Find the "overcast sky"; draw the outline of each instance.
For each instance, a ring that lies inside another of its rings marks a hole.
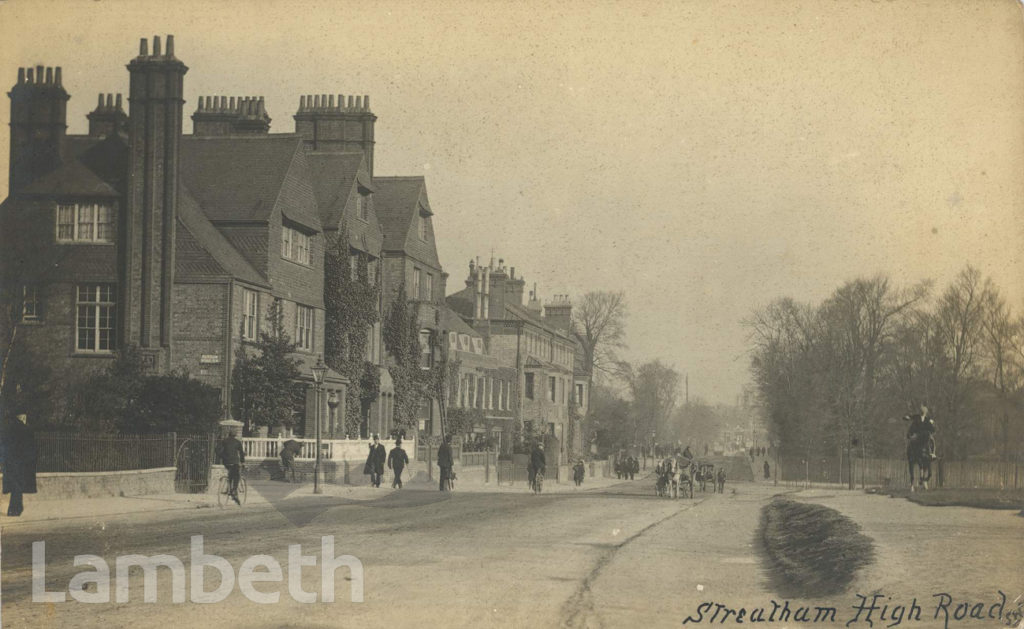
[[[70,132],[84,133],[98,92],[128,92],[127,62],[138,53],[138,38],[174,33],[177,56],[191,68],[185,78],[186,115],[193,113],[199,95],[264,95],[274,131],[290,133],[301,93],[369,94],[377,118],[376,175],[426,175],[440,254],[452,292],[462,287],[470,257],[502,257],[543,296],[600,290],[627,291],[629,359],[661,359],[690,374],[691,395],[731,403],[747,381],[746,338],[740,322],[751,310],[783,295],[816,303],[847,278],[885,272],[902,284],[933,277],[940,287],[969,262],[997,281],[1018,313],[1024,310],[1024,33],[1020,3],[1001,1],[510,3],[454,2],[134,2],[9,0],[0,3],[0,78],[12,86],[20,65],[63,65]],[[8,146],[9,105],[0,112],[0,145]],[[6,190],[7,150],[0,155],[0,191]]]

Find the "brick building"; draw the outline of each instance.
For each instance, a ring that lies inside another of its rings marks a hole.
[[[496,264],[492,259],[486,266],[471,261],[465,289],[448,296],[447,302],[483,339],[489,354],[505,367],[513,369],[515,374],[513,401],[514,420],[533,432],[543,434],[547,444],[548,457],[557,450],[560,464],[566,464],[570,450],[581,450],[581,422],[585,416],[590,383],[589,377],[577,366],[578,342],[571,332],[571,302],[561,295],[546,306],[542,305],[534,288],[527,303],[523,304],[525,280],[516,276],[514,267],[508,268],[501,259]]]
[[[408,257],[398,260],[388,238],[391,214],[378,215],[377,205],[389,210],[393,199],[410,200],[417,217],[431,216],[422,178],[373,178],[374,123],[368,97],[302,96],[295,113],[295,133],[270,133],[271,120],[261,97],[202,96],[192,116],[192,135],[183,133],[185,64],[175,56],[172,35],[162,50],[160,38],[141,40],[139,54],[129,62],[128,111],[123,108],[121,95],[101,94],[85,135],[67,134],[66,101],[60,68],[22,68],[11,91],[10,194],[0,207],[3,285],[22,302],[18,337],[63,383],[109,365],[116,349],[131,344],[139,347],[151,372],[184,371],[220,390],[226,416],[230,416],[232,363],[237,347],[257,338],[270,303],[281,306],[309,392],[305,405],[297,410],[299,432],[311,433],[316,410],[309,369],[324,350],[324,245],[346,223],[352,259],[365,264],[372,282],[380,275],[385,295],[394,290],[395,268],[424,269],[428,293],[443,297],[444,283],[435,249],[407,245]],[[379,324],[371,330],[364,356],[381,370],[381,398],[364,410],[363,431],[380,430],[389,424],[393,391],[386,371]],[[327,400],[333,396],[344,409],[347,381],[329,370],[322,399],[325,435],[341,437],[342,423],[328,411]],[[413,220],[407,228],[414,236],[425,228]]]

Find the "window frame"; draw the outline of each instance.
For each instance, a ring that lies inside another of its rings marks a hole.
[[[39,322],[42,318],[40,312],[40,303],[38,287],[34,284],[22,284],[22,303],[21,314],[19,321],[25,323],[32,323]],[[31,314],[28,312],[29,308],[29,304],[31,304]]]
[[[554,376],[548,376],[549,392],[549,398],[552,403],[557,402],[556,394],[557,382],[557,378]]]
[[[534,400],[535,398],[535,374],[532,372],[526,372],[524,375],[524,394],[527,399]]]
[[[413,296],[412,299],[418,300],[420,299],[421,281],[421,276],[422,270],[417,267],[413,267],[412,282],[413,286],[410,292]]]
[[[247,288],[243,288],[242,311],[242,341],[255,342],[259,335],[259,292]]]
[[[112,354],[117,348],[117,311],[117,286],[113,283],[86,283],[75,285],[75,354],[106,355]],[[82,333],[85,329],[91,336],[90,347],[82,347]],[[83,308],[87,322],[91,314],[92,325],[83,329],[82,318]],[[108,332],[106,347],[101,347],[102,330]],[[82,296],[83,289],[88,293],[84,301]],[[109,323],[104,328],[101,323],[104,319]],[[108,291],[104,300],[103,290]]]
[[[315,347],[315,340],[314,336],[315,324],[315,308],[296,303],[295,346],[297,350],[305,352],[312,352]]]
[[[111,245],[115,244],[117,236],[116,211],[116,205],[97,202],[65,202],[56,204],[54,220],[55,230],[55,243],[60,244],[90,244]],[[87,238],[80,236],[81,225],[88,225],[91,236]],[[71,222],[62,222],[62,210],[70,211]],[[89,209],[90,217],[87,222],[83,222],[82,211],[85,207]],[[70,237],[62,237],[62,226],[69,227],[71,231]],[[100,238],[101,227],[106,226],[106,238]],[[101,223],[100,218],[105,210],[105,220]]]
[[[314,235],[307,234],[287,224],[282,223],[282,237],[281,242],[282,246],[281,255],[282,259],[302,265],[311,267],[313,241]]]

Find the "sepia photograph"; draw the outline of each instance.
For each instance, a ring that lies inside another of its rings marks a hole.
[[[1024,629],[1024,0],[178,0],[0,0],[0,302],[0,628],[631,628],[756,626],[774,628]]]

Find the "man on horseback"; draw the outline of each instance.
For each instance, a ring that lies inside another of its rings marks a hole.
[[[936,431],[936,426],[933,417],[928,414],[928,408],[922,404],[921,412],[913,415],[909,415],[903,418],[910,421],[907,433],[908,445],[914,447],[923,452],[927,452],[928,458],[932,460],[936,459],[934,435]]]
[[[927,484],[931,477],[931,463],[936,459],[934,435],[936,428],[934,420],[928,413],[928,408],[922,404],[921,412],[917,414],[904,416],[904,420],[910,422],[907,432],[907,455],[912,492],[914,488],[914,475],[913,470],[915,463],[918,467],[921,485],[927,490]]]

